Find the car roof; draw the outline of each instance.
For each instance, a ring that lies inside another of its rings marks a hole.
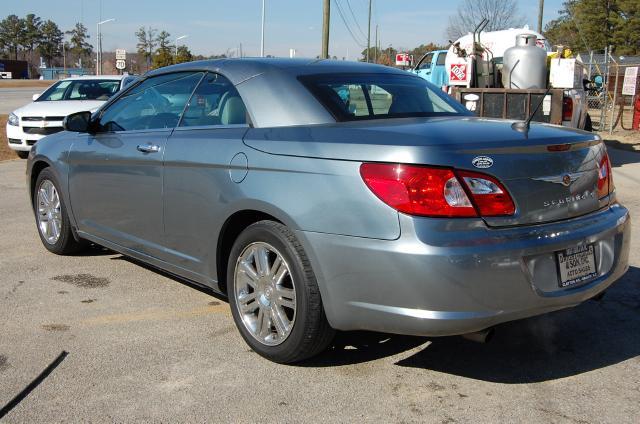
[[[83,76],[79,76],[64,78],[63,81],[87,80],[119,80],[123,79],[126,75],[81,75]]]
[[[160,68],[149,72],[142,77],[145,78],[175,72],[190,72],[207,71],[219,73],[229,79],[236,88],[245,105],[254,127],[272,127],[336,123],[335,118],[312,94],[299,80],[299,76],[325,74],[390,74],[401,75],[411,78],[420,78],[415,75],[402,70],[380,65],[359,62],[324,59],[284,58],[234,58],[191,62]]]
[[[292,74],[296,76],[310,74],[337,73],[395,73],[406,74],[405,71],[385,66],[361,62],[326,59],[300,58],[257,58],[250,57],[246,58],[216,59],[190,62],[169,66],[148,72],[144,77],[179,71],[200,71],[204,70],[221,73],[230,79],[233,84],[238,84],[245,80],[267,72]]]

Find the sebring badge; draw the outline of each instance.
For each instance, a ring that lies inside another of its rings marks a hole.
[[[471,160],[474,167],[482,169],[490,168],[493,164],[493,160],[491,157],[485,156],[477,156]]]

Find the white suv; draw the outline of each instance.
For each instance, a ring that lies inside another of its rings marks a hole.
[[[125,85],[132,81],[125,76],[119,75],[111,76],[86,76],[69,78],[58,81],[41,94],[33,95],[33,102],[16,110],[9,115],[6,128],[9,147],[17,152],[21,158],[26,158],[33,144],[43,137],[63,130],[62,121],[66,115],[80,111],[96,110]]]

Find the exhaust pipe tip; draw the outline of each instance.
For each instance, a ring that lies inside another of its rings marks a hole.
[[[465,339],[479,343],[488,343],[492,339],[495,332],[494,328],[489,328],[479,331],[465,334],[461,335]]]

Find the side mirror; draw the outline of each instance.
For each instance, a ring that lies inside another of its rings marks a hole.
[[[63,121],[63,126],[64,130],[68,131],[77,132],[87,132],[89,131],[91,116],[91,112],[86,111],[84,112],[79,112],[71,114],[65,117]]]
[[[38,94],[33,94],[32,99],[34,101],[35,101],[40,97],[42,93],[36,93]]]

